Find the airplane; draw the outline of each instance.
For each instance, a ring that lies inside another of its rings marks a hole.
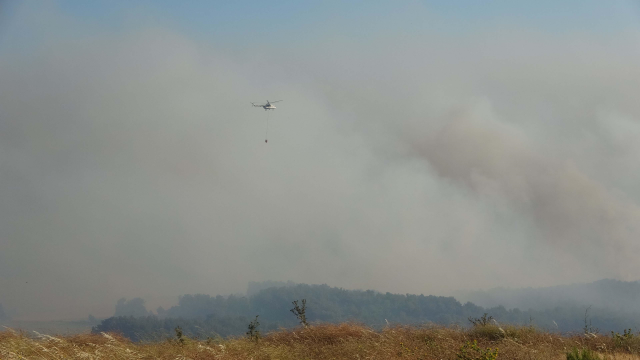
[[[279,100],[271,102],[270,103],[267,99],[267,103],[263,105],[259,104],[251,103],[254,107],[261,107],[265,109],[265,111],[268,110],[274,110],[277,108],[271,104],[282,101],[284,100]]]

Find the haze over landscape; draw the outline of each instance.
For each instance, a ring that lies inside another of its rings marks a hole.
[[[249,282],[275,280],[395,293],[450,295],[478,289],[544,287],[609,279],[633,281],[640,280],[640,102],[640,5],[634,1],[566,1],[496,2],[381,1],[263,2],[70,1],[0,2],[0,305],[13,319],[52,320],[112,316],[118,299],[141,297],[150,309],[175,306],[181,294],[244,294]],[[269,116],[269,144],[264,144],[266,113],[249,102],[284,99]]]

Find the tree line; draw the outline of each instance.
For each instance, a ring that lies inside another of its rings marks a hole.
[[[166,310],[159,308],[154,316],[145,309],[142,299],[124,300],[118,301],[116,316],[104,320],[93,328],[93,332],[108,331],[119,332],[135,341],[170,336],[178,325],[186,336],[205,338],[210,337],[224,337],[244,334],[252,318],[259,314],[260,329],[264,332],[281,328],[291,328],[299,325],[299,320],[291,314],[293,300],[306,299],[306,318],[309,323],[336,323],[354,321],[377,329],[392,324],[410,324],[415,325],[429,323],[468,326],[468,318],[477,318],[488,312],[499,324],[532,325],[546,330],[562,332],[581,332],[587,321],[593,329],[598,329],[602,332],[617,331],[630,328],[640,329],[640,315],[636,313],[627,313],[601,308],[592,308],[587,311],[586,307],[574,305],[542,310],[507,309],[502,306],[486,308],[468,302],[463,304],[452,297],[382,293],[374,291],[349,290],[323,285],[298,284],[293,286],[274,287],[263,289],[250,296],[231,295],[227,296],[213,296],[201,294],[181,296],[177,305]]]

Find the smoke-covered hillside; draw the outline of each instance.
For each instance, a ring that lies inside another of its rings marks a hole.
[[[487,307],[503,306],[509,309],[513,308],[542,310],[554,308],[560,306],[571,306],[586,307],[590,306],[624,312],[640,312],[640,281],[628,282],[608,279],[604,279],[590,283],[575,284],[540,288],[521,288],[517,289],[503,288],[498,288],[480,291],[460,292],[456,297],[465,301],[470,301],[480,306]]]
[[[299,326],[299,319],[291,313],[292,301],[306,299],[305,316],[310,323],[339,323],[353,321],[379,329],[389,324],[418,324],[433,323],[447,325],[455,324],[469,326],[469,318],[479,318],[486,312],[500,324],[529,325],[552,331],[567,332],[583,332],[585,325],[585,306],[566,302],[558,302],[543,309],[533,310],[508,309],[502,306],[484,307],[468,302],[463,304],[452,297],[382,293],[371,290],[350,290],[322,285],[291,284],[287,286],[263,289],[251,296],[213,296],[201,294],[180,296],[178,305],[158,312],[158,316],[118,316],[107,319],[95,327],[93,331],[117,331],[134,340],[157,338],[172,334],[176,326],[180,326],[186,334],[199,337],[241,335],[246,331],[248,323],[258,315],[262,331]],[[640,328],[640,314],[592,306],[586,314],[589,328],[603,332],[616,331],[631,328]],[[135,304],[139,314],[145,314],[146,310],[140,299],[133,299],[128,303]],[[119,302],[120,308],[125,302]]]

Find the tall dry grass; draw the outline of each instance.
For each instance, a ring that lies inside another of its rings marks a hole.
[[[115,334],[87,334],[59,337],[8,330],[0,332],[0,359],[221,359],[283,359],[458,359],[463,345],[476,339],[479,349],[498,348],[498,359],[566,359],[566,353],[574,348],[592,350],[610,359],[628,359],[640,350],[640,344],[633,343],[623,348],[610,336],[599,336],[563,335],[539,331],[529,327],[500,327],[491,325],[484,328],[463,329],[452,327],[390,327],[382,331],[375,331],[360,325],[347,323],[336,325],[317,325],[306,328],[273,332],[256,341],[245,338],[235,338],[223,340],[203,340],[187,339],[183,344],[173,339],[154,343],[135,343]],[[465,356],[472,359],[480,358],[480,354],[471,352]]]

